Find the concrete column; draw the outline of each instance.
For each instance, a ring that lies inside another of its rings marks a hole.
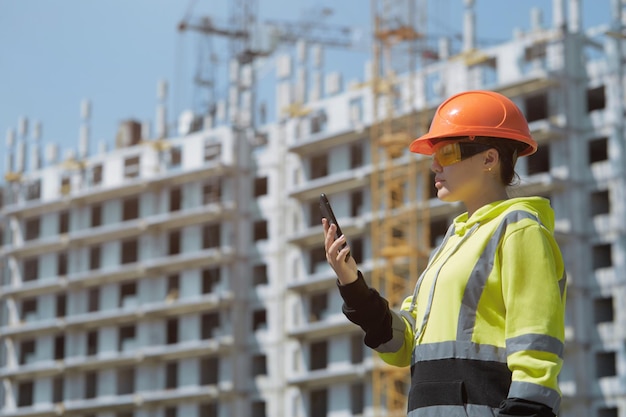
[[[463,50],[464,51],[468,51],[474,49],[476,46],[476,33],[475,24],[476,18],[474,8],[475,0],[464,0],[465,7],[464,18]]]
[[[582,13],[581,0],[569,0],[569,28],[572,33],[577,33],[583,30]]]

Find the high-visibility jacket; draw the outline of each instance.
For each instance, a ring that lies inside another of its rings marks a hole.
[[[479,209],[470,217],[465,213],[455,219],[442,243],[432,256],[426,269],[419,278],[413,295],[405,299],[400,312],[390,312],[387,326],[371,312],[364,320],[350,304],[357,305],[366,297],[340,288],[345,301],[343,313],[366,330],[366,344],[378,351],[385,362],[399,366],[411,366],[411,388],[409,394],[408,417],[450,416],[497,416],[507,400],[540,404],[557,414],[561,397],[557,381],[562,364],[565,305],[565,273],[562,257],[553,235],[554,215],[547,199],[536,197],[527,197],[494,202]],[[363,310],[373,310],[371,301]]]

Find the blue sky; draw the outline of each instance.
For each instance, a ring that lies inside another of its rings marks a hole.
[[[226,25],[231,1],[224,0],[0,0],[0,129],[2,154],[0,168],[4,173],[5,135],[8,128],[17,129],[19,118],[25,116],[30,121],[31,131],[34,120],[42,123],[42,143],[57,143],[63,150],[77,147],[80,123],[80,103],[84,98],[92,102],[91,129],[91,151],[95,150],[97,141],[105,141],[112,147],[119,122],[128,118],[155,121],[157,82],[162,79],[169,82],[169,121],[173,122],[177,113],[194,105],[193,74],[196,69],[199,37],[192,33],[179,34],[177,24],[190,12],[193,17],[210,16]],[[329,7],[335,11],[327,23],[351,27],[366,37],[370,25],[369,2],[364,0],[322,0],[310,1],[259,0],[259,20],[276,19],[286,21],[300,21],[310,19],[318,8]],[[478,38],[487,41],[509,39],[514,27],[528,29],[531,6],[543,8],[545,25],[551,25],[551,0],[476,0]],[[463,0],[429,0],[429,21],[437,34],[461,33],[462,29]],[[335,69],[361,76],[363,52],[339,50],[327,54],[325,64],[327,70]],[[585,26],[592,26],[609,20],[610,0],[583,0]],[[271,83],[272,68],[268,65],[260,82]]]

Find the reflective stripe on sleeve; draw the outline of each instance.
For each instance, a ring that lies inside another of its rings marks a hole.
[[[521,351],[530,351],[528,350],[553,353],[560,358],[562,358],[564,347],[563,343],[556,338],[548,335],[538,334],[526,334],[511,338],[506,340],[506,349],[507,355]]]
[[[487,406],[469,404],[464,405],[466,406],[449,405],[431,406],[412,410],[408,412],[407,417],[496,417],[498,410]]]
[[[397,352],[404,344],[405,339],[404,336],[406,328],[406,323],[403,319],[401,315],[393,311],[390,311],[392,319],[392,339],[382,344],[375,348],[376,351],[380,353],[390,353]]]
[[[557,415],[560,407],[561,397],[558,391],[532,383],[517,381],[512,381],[508,394],[509,398],[522,398],[540,403],[552,408],[553,412]]]

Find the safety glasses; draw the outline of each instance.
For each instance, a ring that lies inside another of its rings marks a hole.
[[[433,154],[433,158],[440,166],[448,166],[456,163],[494,147],[489,145],[475,142],[464,142],[454,141],[452,142],[445,142],[435,146]]]

